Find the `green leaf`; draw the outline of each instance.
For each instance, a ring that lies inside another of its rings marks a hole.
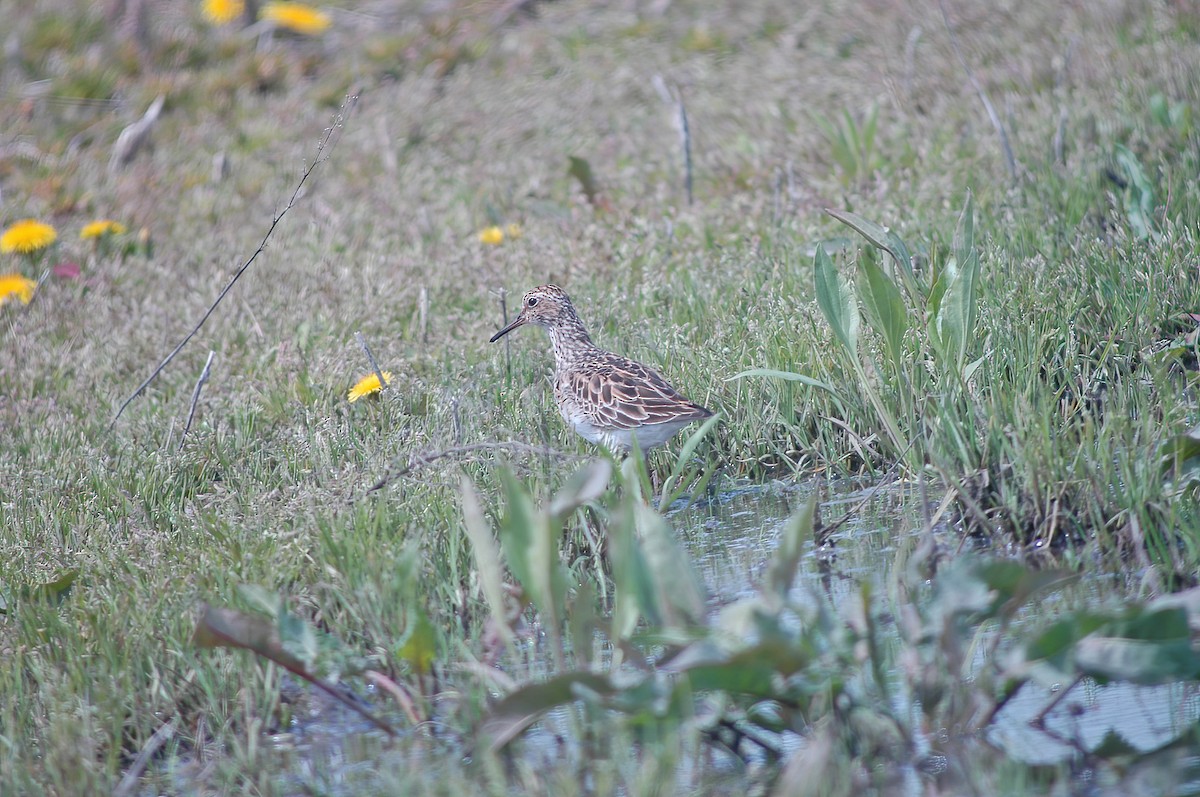
[[[640,504],[639,500],[628,504],[618,521],[609,527],[609,550],[615,594],[612,623],[612,633],[617,640],[628,640],[635,630],[639,619],[643,617],[653,626],[661,625],[661,614],[659,610],[656,579],[639,543],[636,534],[635,506]]]
[[[834,387],[823,381],[798,373],[766,368],[757,368],[743,371],[725,380],[730,381],[751,377],[761,377],[783,379],[781,380],[799,382],[808,386],[823,390],[829,393],[841,414],[845,414],[844,407],[840,396]]]
[[[555,495],[548,508],[554,526],[561,526],[568,516],[581,506],[597,500],[604,494],[612,475],[612,462],[608,459],[598,458],[590,461],[581,467]]]
[[[903,339],[908,327],[907,311],[899,289],[872,257],[858,257],[859,275],[858,288],[864,307],[872,325],[884,338],[888,352],[897,373],[902,373],[904,369]]]
[[[19,590],[18,595],[19,600],[45,601],[53,605],[58,605],[68,596],[79,575],[79,570],[71,569],[65,571],[51,581],[25,587]],[[0,592],[0,614],[7,614],[10,606],[9,600]]]
[[[930,334],[935,350],[940,356],[942,364],[953,369],[955,373],[962,374],[966,355],[972,343],[978,312],[978,280],[980,268],[978,257],[974,253],[966,263],[958,264],[948,263],[934,291],[941,294],[935,312],[930,319]]]
[[[1185,433],[1168,438],[1159,448],[1160,467],[1164,481],[1169,486],[1178,488],[1200,480],[1200,426]]]
[[[752,661],[735,659],[725,664],[700,666],[685,670],[687,684],[691,692],[718,691],[733,694],[738,694],[771,699],[779,697],[779,691],[775,679],[776,671],[762,660]]]
[[[647,505],[638,502],[634,507],[635,523],[646,563],[652,576],[661,619],[656,625],[663,625],[669,628],[692,625],[700,622],[705,612],[705,597],[702,583],[685,551],[677,544],[665,519]]]
[[[501,543],[510,569],[541,614],[546,625],[557,632],[559,613],[566,591],[566,577],[558,556],[557,535],[545,513],[537,510],[529,494],[510,472],[502,469],[501,476],[507,500],[507,512],[501,527]]]
[[[399,658],[409,663],[418,674],[426,674],[430,672],[437,653],[437,637],[436,630],[424,612],[416,608],[411,607],[405,612],[407,620],[404,634],[397,642],[396,651]]]
[[[1093,677],[1102,683],[1109,681],[1124,681],[1142,685],[1153,685],[1184,680],[1193,681],[1200,679],[1200,658],[1187,639],[1149,640],[1093,636],[1080,640],[1074,658],[1080,673]]]
[[[283,596],[276,591],[256,584],[244,583],[237,586],[237,590],[242,599],[252,607],[261,611],[277,621],[285,612],[285,602]]]
[[[594,639],[599,624],[597,619],[595,589],[589,579],[582,579],[572,595],[566,613],[567,622],[572,647],[576,660],[585,665],[590,664]]]
[[[963,210],[960,215],[953,239],[953,252],[958,263],[966,263],[975,253],[974,233],[973,200],[972,193],[968,190]]]
[[[814,258],[814,277],[817,302],[838,340],[857,358],[858,349],[859,311],[853,288],[840,274],[822,246],[818,245]]]
[[[767,568],[764,594],[774,596],[772,601],[777,609],[783,605],[792,586],[803,551],[804,543],[812,538],[815,509],[818,500],[815,495],[790,517],[784,528]]]
[[[572,155],[568,157],[569,165],[568,174],[576,179],[584,192],[589,204],[595,205],[600,189],[599,183],[595,176],[589,161],[584,158]]]
[[[486,522],[477,494],[470,479],[464,474],[461,481],[464,521],[468,537],[471,542],[481,588],[493,618],[495,627],[507,643],[512,641],[512,631],[508,623],[503,584],[503,572],[500,560],[499,550],[490,527]]]
[[[1140,750],[1129,743],[1114,729],[1110,728],[1100,744],[1090,751],[1091,754],[1107,760],[1130,757],[1140,757],[1142,754]]]
[[[362,705],[311,672],[306,663],[282,642],[278,624],[264,618],[229,609],[203,605],[201,616],[193,633],[192,645],[199,648],[227,648],[248,650],[277,664],[295,675],[308,681],[365,718],[390,735],[395,735],[395,730],[388,724],[367,711]]]
[[[895,232],[852,212],[826,208],[826,213],[857,232],[877,248],[888,253],[896,264],[901,278],[913,299],[921,294],[912,269],[912,255],[906,244]]]
[[[214,648],[219,647],[240,648],[250,650],[290,670],[295,668],[306,669],[302,660],[282,645],[277,624],[272,620],[231,609],[206,606],[193,634],[192,645],[201,648]]]
[[[1123,195],[1123,204],[1129,225],[1137,238],[1143,240],[1159,237],[1154,225],[1153,216],[1155,203],[1153,187],[1136,155],[1125,146],[1118,144],[1114,147],[1116,163],[1124,173],[1126,186]]]
[[[518,688],[496,704],[482,724],[481,733],[487,740],[492,751],[500,750],[536,721],[540,716],[554,708],[574,702],[583,690],[596,695],[606,696],[614,694],[617,690],[607,676],[583,672],[571,672],[551,678],[546,681]]]
[[[311,625],[300,618],[284,610],[278,615],[276,622],[282,647],[304,664],[305,668],[310,670],[314,669],[321,651],[316,632]]]
[[[1059,587],[1078,578],[1075,574],[1049,568],[1034,569],[1017,562],[1001,560],[981,562],[973,570],[993,594],[989,609],[989,616],[1011,616],[1033,596],[1051,587]]]
[[[705,421],[687,440],[681,449],[670,474],[663,483],[659,506],[665,510],[681,494],[682,488],[677,492],[672,492],[680,478],[690,463],[693,455],[702,440],[707,436],[720,420],[720,414],[716,413]]]

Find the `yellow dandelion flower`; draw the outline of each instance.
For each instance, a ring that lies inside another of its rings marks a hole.
[[[0,253],[15,253],[28,254],[46,248],[57,239],[57,234],[53,226],[31,219],[24,219],[16,222],[9,226],[0,236]]]
[[[244,14],[245,9],[244,0],[204,0],[202,7],[203,14],[210,23],[217,25],[225,25],[231,23]]]
[[[486,228],[480,232],[478,237],[480,242],[489,245],[498,245],[502,243],[504,239],[504,231],[498,226],[494,225]]]
[[[14,296],[20,300],[22,304],[29,305],[38,284],[20,274],[14,274],[0,275],[0,305],[4,304],[8,299]]]
[[[523,231],[520,225],[516,223],[509,223],[506,228],[506,233],[509,238],[514,240],[522,237]]]
[[[373,372],[357,382],[351,389],[348,394],[348,400],[352,403],[363,397],[379,393],[382,389],[378,375]],[[388,371],[382,372],[385,384],[389,384],[392,380],[392,373]]]
[[[107,235],[118,235],[123,234],[128,230],[125,226],[119,222],[108,220],[98,220],[85,225],[80,232],[80,238],[85,240],[100,238]]]
[[[271,21],[278,27],[303,35],[315,35],[323,32],[331,26],[331,20],[327,14],[311,6],[297,2],[269,2],[261,9],[260,18]]]

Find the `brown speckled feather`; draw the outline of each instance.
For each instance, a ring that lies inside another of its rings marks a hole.
[[[560,412],[573,429],[590,441],[600,443],[614,450],[630,450],[635,436],[642,450],[660,445],[689,423],[711,417],[711,412],[680,394],[657,372],[640,363],[601,349],[594,345],[565,293],[558,286],[548,285],[531,290],[524,296],[521,312],[513,322],[493,336],[492,343],[519,326],[532,323],[544,327],[550,336],[555,356],[554,395]]]
[[[645,425],[687,419],[698,420],[709,417],[710,412],[681,395],[657,372],[635,361],[607,352],[603,352],[589,361],[578,363],[574,369],[555,374],[555,395],[558,403],[571,402],[577,411],[597,427],[632,430]]]

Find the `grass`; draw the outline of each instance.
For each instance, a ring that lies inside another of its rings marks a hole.
[[[1180,6],[1066,12],[1050,2],[1015,13],[975,3],[950,8],[960,43],[1005,121],[1022,175],[1011,183],[994,132],[940,29],[924,30],[908,69],[904,46],[918,18],[901,5],[837,3],[786,20],[767,2],[645,12],[558,2],[498,24],[464,4],[434,12],[370,3],[336,14],[334,29],[319,41],[279,38],[260,48],[236,31],[207,29],[193,8],[166,9],[139,44],[90,5],[0,2],[21,47],[1,73],[3,225],[30,215],[56,224],[61,242],[37,264],[3,256],[33,278],[63,259],[81,263],[81,279],[47,278],[30,306],[0,306],[0,596],[0,779],[16,794],[108,793],[168,717],[180,725],[163,750],[192,762],[198,792],[294,793],[260,735],[288,728],[275,665],[192,647],[199,603],[242,606],[238,585],[257,583],[290,596],[290,609],[407,685],[449,728],[431,747],[445,782],[555,794],[575,787],[575,771],[525,758],[454,765],[492,691],[465,667],[484,656],[484,605],[463,523],[459,473],[466,473],[498,522],[501,465],[543,499],[574,472],[573,459],[482,450],[420,466],[373,495],[365,490],[418,453],[509,440],[586,455],[550,406],[545,340],[529,333],[492,347],[485,341],[502,324],[498,298],[553,279],[567,287],[598,343],[655,365],[723,420],[700,452],[727,480],[825,472],[879,477],[905,455],[885,434],[864,383],[896,409],[908,406],[881,371],[858,378],[814,299],[813,245],[826,241],[842,274],[852,275],[866,243],[821,211],[843,208],[898,231],[927,269],[945,262],[967,191],[974,195],[979,319],[968,359],[985,358],[979,378],[952,402],[934,380],[903,428],[928,443],[928,458],[906,472],[951,493],[964,524],[1057,565],[1106,568],[1157,592],[1195,583],[1200,522],[1189,499],[1161,480],[1159,446],[1195,426],[1194,369],[1155,350],[1182,335],[1177,316],[1196,310],[1197,148],[1196,17]],[[362,90],[338,141],[264,252],[199,335],[110,429],[116,408],[206,309],[284,205],[346,86]],[[607,760],[585,762],[599,791],[710,788],[615,743]],[[107,170],[112,142],[161,93],[169,97],[151,146],[122,171]],[[418,675],[400,650],[418,610],[437,627],[437,681]],[[679,89],[687,107],[695,167],[694,206],[685,201],[676,109],[651,88],[654,74]],[[360,330],[396,383],[381,401],[345,402],[345,391],[370,369],[353,339]],[[791,381],[729,378],[753,367],[799,372],[836,387],[840,399]],[[104,216],[132,230],[107,248],[82,244],[77,229]],[[660,728],[664,761],[695,761],[699,741],[684,730]],[[210,349],[217,353],[191,433],[179,444],[193,388]],[[914,376],[932,366],[916,323],[901,358]],[[476,234],[491,223],[519,222],[523,237],[488,248]],[[569,170],[569,156],[586,159],[600,188],[590,202]],[[437,779],[396,773],[394,787],[438,792]],[[864,327],[863,351],[885,364],[885,340]],[[628,729],[600,715],[590,731],[628,741]],[[510,657],[505,666],[520,680],[538,663]],[[571,562],[603,587],[599,561]],[[947,430],[967,430],[965,450],[946,443]],[[43,586],[77,573],[67,595]],[[831,782],[857,783],[849,767]],[[654,460],[660,479],[675,460]]]

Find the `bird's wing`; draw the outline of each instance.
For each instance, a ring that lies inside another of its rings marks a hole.
[[[577,406],[591,416],[594,425],[604,428],[633,429],[645,425],[675,421],[703,419],[710,416],[711,412],[683,396],[655,371],[639,363],[614,355],[571,373],[567,376],[567,391],[575,400]]]

